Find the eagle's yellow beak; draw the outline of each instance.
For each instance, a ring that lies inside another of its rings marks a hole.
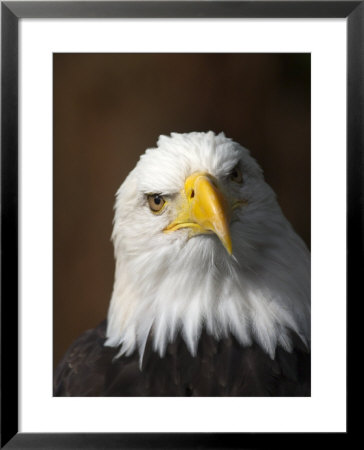
[[[231,209],[224,195],[218,188],[215,179],[207,173],[195,173],[188,177],[185,182],[184,188],[181,192],[181,200],[177,207],[178,212],[175,220],[165,228],[164,232],[169,232],[184,228],[190,228],[191,236],[198,234],[214,233],[217,235],[229,254],[232,254],[232,245],[229,227]]]

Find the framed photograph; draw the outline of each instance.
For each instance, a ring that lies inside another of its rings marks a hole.
[[[361,270],[361,221],[363,117],[362,84],[364,7],[362,2],[263,2],[118,1],[112,2],[2,2],[2,228],[1,445],[10,448],[144,448],[153,447],[194,448],[260,447],[275,441],[291,446],[298,437],[303,441],[335,433],[336,439],[348,439],[347,382],[347,301]],[[242,285],[247,293],[244,307],[232,300]]]

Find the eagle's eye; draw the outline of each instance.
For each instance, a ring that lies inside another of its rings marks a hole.
[[[148,203],[151,210],[156,213],[161,211],[165,203],[165,199],[159,194],[151,194],[147,196],[148,200]]]
[[[244,181],[243,180],[242,172],[239,166],[237,165],[232,171],[230,174],[230,180],[236,183],[240,184]]]

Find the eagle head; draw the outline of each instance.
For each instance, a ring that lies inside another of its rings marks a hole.
[[[265,181],[262,170],[246,149],[223,134],[193,132],[160,137],[156,148],[148,149],[117,191],[112,239],[114,243],[116,264],[114,286],[108,314],[106,346],[121,347],[118,356],[139,352],[141,362],[148,337],[152,339],[154,349],[163,357],[167,345],[180,333],[192,355],[196,354],[199,338],[203,328],[217,340],[232,334],[244,347],[256,342],[273,358],[278,345],[288,351],[292,350],[291,333],[295,332],[307,346],[310,336],[310,258],[308,250],[284,216],[276,200],[275,194]]]

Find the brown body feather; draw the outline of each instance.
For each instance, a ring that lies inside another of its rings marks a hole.
[[[106,324],[105,320],[97,328],[87,331],[73,343],[56,369],[54,379],[54,396],[310,396],[310,355],[297,337],[293,337],[296,346],[291,354],[280,348],[276,350],[276,356],[273,361],[258,345],[254,344],[250,347],[242,347],[232,336],[218,341],[204,331],[201,336],[196,357],[192,357],[180,335],[173,343],[168,345],[166,353],[163,358],[153,351],[151,339],[147,343],[144,355],[142,371],[139,367],[139,356],[137,352],[128,357],[113,358],[118,354],[118,348],[104,347]]]

